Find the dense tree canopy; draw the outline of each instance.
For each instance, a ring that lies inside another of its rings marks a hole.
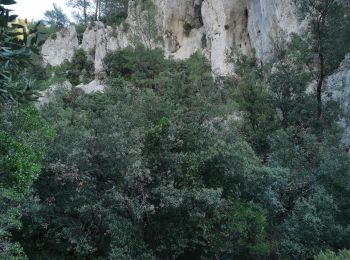
[[[41,172],[41,164],[45,154],[45,145],[53,134],[50,128],[38,114],[36,110],[29,102],[36,98],[36,94],[32,89],[32,79],[25,70],[31,65],[30,57],[36,50],[37,44],[36,25],[30,32],[24,20],[16,20],[16,16],[11,14],[8,6],[16,2],[15,1],[0,1],[0,43],[1,47],[0,54],[0,259],[25,259],[26,256],[21,246],[13,236],[13,232],[21,227],[21,209],[27,195],[33,183]]]
[[[333,120],[324,119],[323,123],[315,122],[314,109],[316,102],[312,94],[304,93],[309,78],[292,66],[288,67],[292,82],[286,77],[283,63],[273,68],[257,68],[253,59],[242,58],[236,65],[239,79],[234,85],[228,83],[218,88],[203,57],[197,54],[182,63],[164,59],[161,49],[150,50],[141,46],[118,51],[107,56],[104,66],[110,87],[102,94],[86,95],[76,89],[58,92],[55,100],[42,109],[42,115],[56,131],[57,135],[49,150],[43,173],[34,186],[37,197],[28,203],[20,240],[30,258],[84,258],[88,257],[114,259],[201,259],[266,259],[275,258],[306,259],[331,249],[346,248],[349,243],[349,216],[346,209],[349,205],[349,159],[339,145],[340,131],[334,121],[337,111],[332,104],[325,104],[325,110]],[[290,86],[288,95],[283,94],[282,86]],[[293,55],[293,44],[285,50]],[[266,90],[266,83],[272,87],[273,93]],[[281,116],[276,116],[275,109],[281,109]],[[300,118],[300,111],[305,111]]]
[[[339,63],[350,50],[350,45],[349,41],[350,33],[350,26],[349,9],[345,7],[349,5],[349,1],[325,0],[294,0],[297,6],[302,19],[309,18],[309,27],[307,32],[304,36],[306,43],[303,47],[306,47],[304,61],[308,66],[312,73],[311,73],[316,82],[317,116],[321,118],[322,110],[322,95],[325,83],[326,77],[330,75],[339,64]],[[315,56],[317,57],[316,65],[311,63],[315,63]]]
[[[184,61],[165,60],[163,51],[151,45],[157,36],[154,24],[154,7],[150,1],[141,1],[141,11],[148,10],[150,16],[139,16],[140,30],[134,46],[109,53],[104,60],[103,73],[94,76],[92,54],[80,49],[75,50],[72,60],[56,67],[33,65],[37,36],[20,25],[7,26],[15,17],[9,15],[5,4],[13,1],[0,1],[1,63],[0,84],[0,253],[0,259],[188,259],[348,259],[350,246],[350,159],[341,142],[342,130],[337,123],[342,116],[338,103],[328,99],[322,100],[320,114],[319,89],[310,90],[311,84],[325,76],[333,72],[348,47],[338,47],[348,36],[348,27],[339,26],[337,35],[331,29],[338,25],[349,9],[327,0],[299,2],[300,14],[310,17],[309,35],[280,35],[274,39],[271,62],[262,64],[253,57],[238,56],[235,61],[235,77],[213,78],[210,66],[202,53],[196,53]],[[89,18],[117,23],[124,19],[127,1],[86,1],[70,1],[80,10],[87,24]],[[40,90],[67,80],[72,84],[72,88],[57,88],[46,102],[34,105],[31,101],[34,97],[31,85]],[[331,4],[322,32],[322,37],[318,39],[312,8],[323,6],[327,1]],[[107,86],[104,92],[85,94],[77,85],[92,81],[95,76]],[[309,62],[318,55],[317,63]]]

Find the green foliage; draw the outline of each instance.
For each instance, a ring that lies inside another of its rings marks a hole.
[[[317,136],[306,130],[302,131],[297,128],[289,128],[285,130],[279,130],[271,136],[271,148],[272,152],[269,157],[269,165],[275,167],[282,167],[288,170],[283,177],[283,181],[279,185],[280,211],[287,215],[281,224],[275,231],[279,234],[284,234],[277,244],[280,256],[288,255],[298,258],[308,258],[327,248],[342,246],[348,235],[348,222],[344,221],[343,208],[348,202],[342,198],[343,194],[349,194],[346,185],[347,173],[349,165],[349,159],[342,149],[338,147],[339,140],[335,137],[330,137],[319,143]],[[330,241],[325,244],[321,241]]]
[[[287,127],[291,125],[308,126],[316,121],[314,115],[317,107],[316,100],[313,95],[307,90],[310,79],[310,73],[305,68],[303,60],[307,57],[308,53],[305,53],[305,43],[298,35],[292,35],[292,39],[290,43],[285,42],[283,34],[276,38],[274,43],[275,65],[274,63],[275,69],[269,73],[268,79],[274,98],[274,104],[280,113],[280,120],[283,127]]]
[[[46,11],[44,15],[45,15],[45,22],[51,26],[57,26],[61,28],[66,26],[69,24],[69,20],[67,16],[65,15],[63,11],[57,4],[53,4],[53,9],[51,10]]]
[[[208,66],[201,55],[195,55],[187,61],[179,63],[164,59],[159,50],[148,51],[140,47],[134,50],[122,50],[110,56],[113,61],[109,74],[111,85],[106,93],[87,96],[74,90],[69,93],[57,94],[56,102],[50,103],[43,111],[43,115],[55,128],[57,136],[50,148],[45,172],[35,186],[37,196],[48,203],[32,202],[28,207],[21,241],[30,257],[39,259],[47,257],[68,258],[99,257],[117,259],[148,259],[153,257],[172,258],[182,258],[211,256],[242,257],[267,256],[269,252],[266,230],[266,213],[256,204],[244,201],[252,198],[247,186],[259,179],[259,161],[246,143],[233,131],[233,127],[223,125],[224,118],[212,121],[216,117],[221,118],[228,107],[221,101],[222,93],[215,86]],[[242,199],[236,201],[229,198],[241,195]],[[242,188],[237,185],[237,180],[241,182]],[[151,61],[159,60],[154,66]],[[118,62],[121,58],[128,62]]]
[[[40,23],[37,27],[38,35],[38,42],[42,42],[51,37],[59,31],[59,27],[55,25],[52,25],[48,26],[44,23]],[[30,30],[34,30],[36,25],[36,23],[35,22],[31,22],[27,25]],[[37,54],[35,55],[41,57],[39,56],[41,55]]]
[[[309,20],[309,26],[310,38],[307,38],[309,46],[308,51],[314,52],[318,52],[320,47],[323,49],[321,50],[325,57],[326,63],[326,76],[336,69],[340,62],[344,57],[344,55],[350,51],[350,45],[348,44],[349,36],[349,7],[345,2],[347,1],[321,0],[308,0],[304,1],[298,0],[294,0],[299,8],[298,8],[300,17],[303,19],[308,16]]]
[[[27,190],[31,183],[33,179],[37,177],[40,172],[40,164],[37,163],[38,160],[36,155],[33,150],[26,146],[18,142],[6,133],[0,132],[1,148],[0,146],[2,157],[0,162],[0,166],[3,172],[9,173],[1,177],[1,182],[4,187],[13,187],[22,191],[22,189]]]
[[[111,242],[110,247],[111,249],[108,258],[117,260],[122,259],[154,259],[154,256],[147,249],[147,247],[142,239],[143,235],[139,227],[132,222],[127,220],[126,218],[118,218],[114,219],[109,228],[111,233]]]
[[[57,34],[55,33],[51,34],[50,36],[52,40],[56,40],[57,38]]]
[[[42,64],[38,63],[40,60],[35,64],[29,72],[31,75],[35,76],[36,80],[35,85],[35,90],[44,90],[51,86],[56,84],[60,84],[68,80],[74,85],[77,85],[81,83],[87,83],[92,81],[94,76],[94,69],[93,62],[89,60],[86,54],[83,50],[79,49],[75,51],[75,52],[71,62],[66,61],[60,65],[56,66],[52,66],[48,65],[43,69]]]
[[[67,77],[70,82],[74,85],[78,85],[82,82],[86,83],[90,81],[92,79],[94,72],[93,62],[89,61],[85,52],[83,49],[76,49],[74,53],[72,60],[69,65]]]
[[[0,56],[0,159],[0,259],[27,259],[22,247],[13,237],[13,233],[21,227],[21,208],[32,185],[41,171],[41,164],[45,154],[45,145],[52,135],[50,128],[46,125],[45,121],[38,117],[37,110],[28,104],[18,107],[20,103],[33,100],[37,97],[32,87],[32,81],[27,72],[31,65],[31,56],[38,51],[39,34],[36,34],[39,24],[33,25],[30,31],[24,21],[20,20],[10,26],[8,22],[14,22],[15,16],[9,14],[9,10],[4,7],[16,1],[0,1],[0,43],[1,47]]]
[[[16,23],[9,27],[9,23],[14,21],[17,16],[15,15],[10,15],[10,12],[6,6],[16,3],[15,1],[6,1],[4,2],[0,2],[0,43],[1,47],[0,56],[0,102],[2,103],[10,100],[18,102],[23,102],[32,100],[36,97],[35,93],[32,89],[32,81],[27,76],[24,71],[24,69],[30,66],[30,60],[29,58],[33,51],[37,51],[37,44],[38,36],[34,34],[37,28],[34,28],[30,35],[25,25]]]
[[[129,81],[133,83],[138,87],[156,88],[156,79],[159,78],[159,74],[166,68],[167,68],[169,63],[163,57],[163,52],[161,49],[157,49],[149,51],[143,46],[139,46],[134,49],[130,47],[114,53],[107,55],[104,61],[104,68],[107,75],[112,78],[122,77]]]
[[[228,259],[239,258],[263,258],[269,254],[269,243],[267,239],[267,234],[266,230],[267,226],[267,217],[265,212],[257,205],[253,203],[244,203],[237,201],[229,201],[228,210],[221,213],[222,222],[221,235],[222,235],[220,243],[221,243],[220,250],[221,255],[220,258]]]
[[[68,72],[70,67],[70,63],[68,62],[64,62],[63,64],[56,66],[52,66],[48,65],[44,68],[43,69],[42,64],[38,64],[32,68],[37,70],[34,72],[30,71],[31,75],[35,76],[36,77],[35,88],[37,90],[45,90],[52,85],[62,83],[67,80]]]
[[[98,0],[99,2],[99,16],[101,21],[108,25],[118,25],[125,20],[128,14],[128,0]]]
[[[130,9],[128,12],[128,14],[134,22],[135,21],[132,32],[129,36],[129,39],[133,44],[135,46],[142,44],[148,49],[152,49],[153,46],[155,46],[155,43],[159,42],[161,38],[159,34],[159,29],[156,20],[157,14],[157,10],[153,2],[149,0],[138,0],[133,2]]]
[[[247,140],[259,155],[264,155],[268,150],[268,146],[267,136],[276,128],[276,118],[273,103],[273,99],[269,94],[263,83],[264,70],[256,67],[256,60],[248,57],[242,57],[236,61],[238,79],[233,93],[233,98],[238,104],[239,109],[244,112],[243,116],[245,120],[242,129],[243,133],[247,138]]]
[[[334,102],[324,101],[322,105],[322,117],[316,117],[318,109],[317,93],[310,90],[310,82],[314,79],[315,71],[311,62],[315,56],[310,45],[310,38],[292,35],[290,43],[285,41],[286,37],[282,34],[274,42],[274,59],[269,63],[262,66],[257,66],[255,61],[244,57],[237,61],[237,76],[233,97],[244,118],[238,128],[269,168],[264,182],[265,192],[261,198],[260,202],[268,212],[269,232],[272,238],[271,249],[271,257],[287,259],[308,259],[327,249],[347,248],[349,229],[348,213],[345,209],[349,204],[348,200],[343,197],[350,192],[347,185],[349,162],[348,156],[340,145],[341,131],[336,123],[340,117],[338,105]],[[252,184],[248,189],[260,190]],[[259,127],[253,128],[254,122],[260,123]],[[333,71],[329,69],[327,73]]]
[[[339,250],[338,254],[332,251],[328,250],[324,252],[322,252],[315,257],[315,260],[345,260],[350,258],[350,251],[345,249],[343,250]]]
[[[18,113],[10,109],[4,113],[0,133],[0,158],[1,178],[0,247],[7,248],[1,256],[6,259],[10,255],[24,259],[26,253],[30,259],[310,259],[347,259],[350,242],[350,206],[349,171],[350,161],[340,142],[342,133],[337,122],[340,117],[338,104],[325,100],[322,105],[322,117],[317,117],[319,102],[309,87],[318,71],[311,62],[315,55],[313,30],[308,38],[291,35],[290,43],[282,33],[273,44],[274,58],[268,63],[259,65],[255,59],[244,57],[236,59],[236,78],[212,78],[210,65],[198,52],[185,61],[166,60],[161,49],[153,49],[157,28],[153,27],[155,11],[153,3],[147,1],[134,1],[130,15],[136,15],[136,43],[145,42],[146,46],[137,45],[108,54],[104,61],[107,88],[104,93],[84,94],[80,89],[58,90],[51,102],[41,107],[41,120],[32,107]],[[75,85],[93,76],[92,65],[83,50],[76,50],[73,59],[59,67],[49,67],[37,75],[45,84],[68,79]],[[331,73],[342,51],[337,49],[331,62],[327,59],[325,72]],[[53,136],[43,166],[45,143]],[[24,198],[30,188],[33,194]],[[344,40],[348,36],[339,34]]]
[[[120,25],[122,26],[122,30],[125,34],[126,33],[128,32],[130,28],[130,24],[126,22],[124,22]]]
[[[92,4],[90,0],[68,0],[67,3],[68,6],[73,8],[77,10],[78,11],[74,13],[74,15],[76,18],[78,23],[83,23],[86,25],[87,25],[89,13],[89,10],[92,6]]]
[[[1,45],[0,60],[0,100],[1,117],[0,124],[0,207],[0,258],[5,259],[27,259],[21,246],[17,242],[13,241],[11,232],[21,227],[20,214],[20,206],[33,181],[36,179],[41,169],[41,160],[43,159],[45,138],[40,141],[37,140],[38,134],[42,134],[41,130],[40,122],[34,109],[30,107],[23,107],[23,110],[19,110],[14,103],[26,102],[35,99],[35,93],[32,89],[32,80],[28,78],[25,70],[30,66],[30,57],[33,52],[37,50],[38,35],[34,35],[38,26],[36,24],[30,33],[24,22],[19,20],[19,24],[14,24],[8,25],[16,19],[16,15],[11,15],[6,6],[15,3],[15,1],[2,1],[0,4],[0,41]]]
[[[347,248],[350,228],[348,175],[349,159],[339,146],[341,133],[333,120],[338,117],[337,105],[325,103],[323,120],[314,120],[315,103],[313,94],[306,91],[310,76],[304,69],[303,40],[295,36],[290,43],[277,42],[274,65],[257,66],[255,60],[242,57],[237,61],[237,75],[232,89],[228,90],[229,79],[219,86],[212,78],[210,67],[200,54],[194,54],[188,61],[176,62],[164,59],[162,51],[158,49],[149,50],[145,47],[128,48],[106,55],[104,66],[109,86],[103,94],[85,95],[76,89],[58,92],[54,101],[43,107],[42,114],[58,134],[49,149],[43,175],[35,183],[36,199],[32,198],[27,204],[23,219],[24,223],[19,239],[29,257],[37,259],[48,258],[166,259],[268,259],[272,258],[301,259],[311,258],[327,249]],[[72,62],[61,70],[77,77],[86,67],[86,53],[77,50]]]
[[[346,54],[350,51],[349,36],[350,21],[349,16],[350,10],[347,1],[325,0],[294,0],[298,8],[301,19],[307,19],[309,27],[309,30],[305,33],[304,37],[306,40],[305,50],[310,53],[305,56],[310,59],[305,59],[306,65],[311,72],[312,77],[317,83],[316,89],[317,111],[317,118],[321,118],[323,106],[322,101],[322,96],[325,80],[337,67]]]
[[[21,227],[21,212],[20,208],[24,201],[26,195],[30,189],[33,182],[38,176],[41,171],[41,163],[44,158],[45,152],[45,144],[53,136],[53,132],[42,119],[38,117],[36,110],[30,106],[26,107],[21,110],[8,104],[8,108],[4,109],[1,114],[0,137],[1,142],[0,149],[0,170],[1,174],[0,183],[0,204],[1,208],[0,219],[0,246],[2,249],[0,253],[1,258],[8,259],[26,259],[22,249],[18,243],[12,242],[11,236],[11,232]]]
[[[289,255],[293,258],[301,259],[312,258],[315,254],[332,246],[332,242],[335,243],[341,240],[342,236],[347,235],[342,226],[336,222],[337,208],[333,198],[323,190],[316,190],[309,198],[297,200],[292,213],[277,229],[283,231],[281,232],[282,236],[278,246],[279,247],[278,251],[281,256]],[[329,241],[328,243],[324,243],[323,241]]]
[[[78,36],[80,35],[84,35],[83,34],[85,31],[87,27],[85,24],[81,23],[77,24],[75,26]]]

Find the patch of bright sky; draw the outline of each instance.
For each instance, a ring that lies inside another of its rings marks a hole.
[[[17,4],[10,6],[12,7],[8,8],[14,11],[12,13],[17,15],[21,18],[28,18],[26,19],[31,20],[33,19],[37,21],[43,19],[45,11],[53,9],[53,3],[55,3],[62,8],[62,9],[67,15],[71,20],[71,15],[72,9],[67,7],[66,4],[67,0],[16,0]]]

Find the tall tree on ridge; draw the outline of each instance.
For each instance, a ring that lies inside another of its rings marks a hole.
[[[317,57],[316,67],[313,72],[316,83],[317,117],[320,118],[322,114],[322,94],[326,77],[332,73],[346,53],[350,51],[350,44],[347,44],[350,30],[349,28],[350,22],[348,14],[349,10],[346,5],[346,1],[341,2],[336,0],[294,0],[301,14],[301,18],[309,20],[310,34],[308,35],[310,44],[310,50],[313,55],[308,56],[311,57]]]
[[[69,24],[69,20],[66,15],[63,11],[57,4],[53,4],[53,9],[51,10],[47,10],[44,15],[45,15],[45,20],[48,24],[52,25],[67,26],[65,25]]]
[[[91,2],[88,0],[68,0],[67,5],[71,7],[79,9],[82,14],[85,26],[87,24],[88,16],[88,10],[91,6]]]

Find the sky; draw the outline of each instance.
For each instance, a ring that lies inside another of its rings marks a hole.
[[[8,9],[15,10],[11,13],[19,15],[20,18],[27,18],[30,20],[34,19],[35,20],[39,20],[44,18],[44,14],[46,10],[50,10],[53,9],[53,3],[55,3],[59,5],[68,16],[69,17],[70,17],[71,9],[66,6],[66,4],[67,0],[16,0],[17,4],[13,5]]]

